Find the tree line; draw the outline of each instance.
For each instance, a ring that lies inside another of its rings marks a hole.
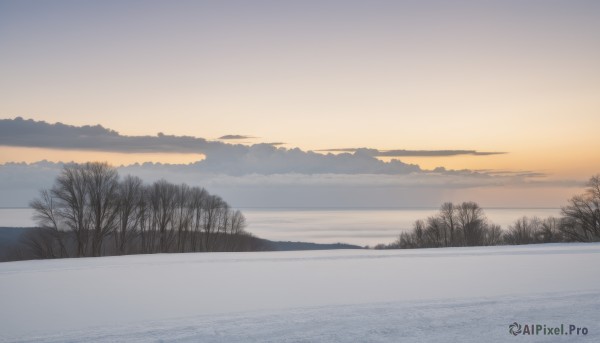
[[[562,242],[595,242],[600,241],[600,174],[591,178],[584,193],[573,197],[569,200],[567,205],[561,208],[561,214],[560,218],[550,217],[544,219],[523,217],[517,220],[505,230],[490,222],[487,218],[482,208],[474,202],[466,202],[455,204],[448,202],[443,204],[437,214],[426,219],[415,221],[411,230],[400,234],[397,240],[389,244],[380,244],[374,247],[380,249],[430,248],[443,247],[472,246],[498,245],[505,244],[511,245]]]
[[[94,162],[90,163],[65,165],[50,189],[41,190],[39,197],[31,202],[39,228],[28,233],[25,237],[26,254],[33,258],[49,258],[180,252],[243,251],[256,249],[253,237],[244,230],[246,223],[242,212],[233,209],[219,196],[210,194],[205,189],[184,184],[176,185],[163,180],[145,185],[140,178],[129,175],[121,178],[115,168],[105,163]]]
[[[92,162],[83,164],[69,164],[64,166],[51,188],[44,190],[30,203],[39,227],[27,231],[17,250],[11,252],[10,259],[53,258],[118,255],[153,253],[272,250],[265,241],[252,236],[244,230],[246,223],[242,212],[233,209],[219,196],[209,194],[205,189],[184,184],[176,185],[163,180],[146,185],[140,178],[128,175],[122,179],[115,168],[105,163]],[[523,217],[516,221],[505,230],[488,220],[482,208],[474,202],[444,203],[436,215],[415,221],[411,230],[400,234],[397,240],[389,244],[378,244],[375,249],[451,247],[562,242],[585,242],[600,241],[600,174],[590,178],[584,193],[571,198],[561,210],[561,217],[544,219]]]

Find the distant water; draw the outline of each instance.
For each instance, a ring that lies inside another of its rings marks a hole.
[[[272,240],[295,241],[303,241],[321,243],[331,243],[340,242],[360,245],[362,246],[393,242],[401,231],[409,230],[416,219],[424,219],[439,212],[437,208],[411,209],[278,209],[253,208],[249,209],[241,209],[247,219],[248,231],[259,237]],[[503,209],[484,209],[489,220],[506,228],[521,216],[538,217],[558,216],[561,209],[529,209],[525,208]],[[31,209],[22,209],[0,208],[0,227],[27,227],[34,226]]]

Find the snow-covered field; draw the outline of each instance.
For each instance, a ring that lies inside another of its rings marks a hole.
[[[533,342],[600,342],[600,244],[551,244],[530,246],[432,249],[393,251],[317,251],[151,255],[0,263],[0,341],[61,342],[119,341],[234,342]],[[587,329],[587,336],[512,336],[508,329],[512,322],[553,326],[573,324]]]

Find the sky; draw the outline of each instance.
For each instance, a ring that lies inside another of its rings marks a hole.
[[[99,124],[124,136],[191,136],[226,144],[286,143],[273,146],[290,150],[296,147],[303,151],[368,148],[383,152],[391,150],[495,152],[499,154],[406,155],[374,157],[386,162],[396,159],[427,172],[439,167],[498,175],[537,174],[526,182],[545,185],[523,194],[522,180],[493,179],[494,191],[478,189],[468,196],[502,197],[501,205],[524,197],[536,204],[559,204],[574,187],[600,171],[600,2],[594,1],[66,1],[0,1],[0,119],[22,118],[52,124],[59,122],[77,127]],[[0,163],[14,162],[106,160],[117,165],[136,162],[189,163],[205,158],[206,151],[124,151],[120,148],[81,149],[63,144],[48,149],[48,141],[35,144],[5,138],[0,147]],[[337,160],[330,159],[318,173],[331,173]],[[265,174],[297,172],[276,166]],[[367,175],[363,163],[360,168],[342,173]],[[218,140],[227,135],[246,136],[237,140]],[[228,169],[210,171],[228,175]],[[277,161],[288,164],[290,155]]]

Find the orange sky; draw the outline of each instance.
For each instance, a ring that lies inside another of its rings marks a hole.
[[[556,177],[572,177],[583,179],[600,171],[600,43],[600,13],[597,2],[492,2],[451,5],[445,2],[347,2],[255,3],[197,3],[125,2],[118,4],[55,1],[31,6],[16,2],[0,7],[0,76],[0,118],[22,117],[74,125],[99,124],[127,135],[153,135],[159,132],[212,139],[227,134],[245,134],[259,137],[256,142],[282,141],[305,150],[366,147],[384,149],[506,151],[506,155],[435,158],[400,158],[405,162],[416,163],[427,169],[442,166],[451,169],[486,169],[541,172]],[[12,161],[105,159],[115,164],[150,161],[187,163],[198,159],[197,155],[136,155],[81,152],[64,152],[0,147],[0,162]]]

